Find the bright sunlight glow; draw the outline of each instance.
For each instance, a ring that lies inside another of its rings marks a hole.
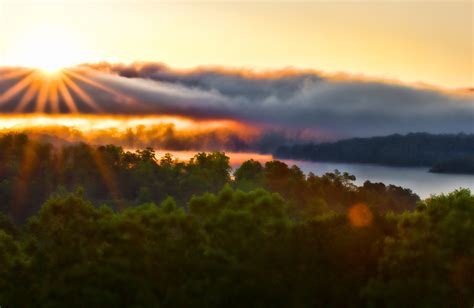
[[[41,69],[45,74],[53,74],[58,72],[63,68],[71,67],[88,60],[80,46],[78,38],[64,30],[52,27],[42,27],[18,37],[16,44],[9,49],[5,58],[8,65]]]

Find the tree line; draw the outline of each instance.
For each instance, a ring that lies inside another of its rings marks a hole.
[[[105,203],[115,209],[151,202],[159,204],[168,197],[173,197],[179,206],[184,208],[191,197],[208,192],[217,193],[225,185],[245,191],[261,188],[278,193],[294,205],[294,215],[306,215],[310,213],[322,213],[329,210],[344,211],[354,203],[362,202],[374,207],[381,211],[401,211],[414,208],[419,197],[410,190],[395,186],[368,182],[358,187],[353,184],[355,176],[337,171],[319,176],[311,173],[306,175],[296,166],[291,166],[276,160],[262,164],[253,160],[246,161],[233,173],[227,156],[223,152],[198,153],[187,162],[177,160],[169,153],[160,158],[156,157],[153,149],[149,148],[131,152],[114,145],[96,146],[81,143],[59,146],[33,140],[22,134],[11,134],[0,137],[0,210],[12,216],[15,221],[20,221],[36,213],[42,204],[52,195],[81,188],[86,198],[97,204]]]
[[[382,137],[360,138],[347,139],[331,143],[310,144],[298,144],[290,146],[281,146],[276,150],[275,155],[280,158],[302,159],[306,160],[360,163],[370,163],[394,166],[422,166],[433,167],[431,172],[456,173],[474,173],[472,169],[472,161],[474,157],[474,134],[452,134],[436,135],[425,133],[413,133],[405,135],[396,134]]]

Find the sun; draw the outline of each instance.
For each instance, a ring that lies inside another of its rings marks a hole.
[[[72,33],[58,27],[51,27],[46,27],[38,28],[19,37],[17,42],[7,53],[6,59],[9,65],[19,66],[38,69],[47,74],[53,74],[58,72],[64,68],[71,67],[80,63],[87,62],[80,40]]]

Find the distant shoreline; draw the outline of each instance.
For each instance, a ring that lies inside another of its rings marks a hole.
[[[293,159],[317,162],[372,164],[394,167],[424,167],[429,168],[429,172],[435,173],[458,174],[465,174],[474,175],[474,134],[466,134],[436,135],[425,133],[413,133],[406,135],[394,135],[379,137],[347,139],[331,143],[309,144],[300,144],[279,147],[273,154],[275,158],[284,159]]]

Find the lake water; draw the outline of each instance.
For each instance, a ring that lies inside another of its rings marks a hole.
[[[289,164],[297,164],[304,172],[312,172],[319,175],[327,172],[331,172],[336,169],[347,172],[356,176],[356,185],[362,185],[364,181],[369,180],[372,182],[382,182],[385,184],[392,184],[410,189],[422,198],[428,197],[432,194],[448,193],[459,188],[468,188],[474,193],[474,175],[443,174],[431,173],[427,172],[429,168],[407,167],[398,168],[367,164],[355,164],[335,163],[296,161],[284,161]]]
[[[429,173],[428,168],[410,167],[390,167],[368,164],[329,163],[325,162],[313,162],[293,160],[280,160],[290,165],[297,165],[306,173],[313,172],[314,174],[321,175],[328,172],[332,172],[336,169],[342,172],[347,172],[356,176],[356,184],[361,185],[367,180],[374,182],[382,182],[387,185],[392,184],[410,189],[422,198],[428,197],[432,194],[448,193],[459,188],[468,188],[474,193],[474,175],[440,174]],[[253,153],[235,153],[225,152],[230,158],[232,167],[236,168],[245,160],[252,158],[263,163],[274,158],[270,155],[265,155]],[[193,156],[196,152],[174,151],[170,152],[176,157],[182,160],[187,160]],[[157,151],[157,157],[162,156],[165,152],[161,151]]]

